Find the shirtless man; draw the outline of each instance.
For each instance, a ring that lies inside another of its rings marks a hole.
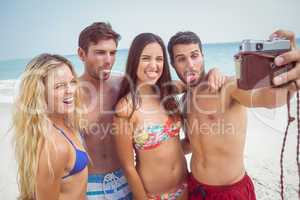
[[[87,108],[87,133],[84,139],[91,161],[88,170],[89,172],[87,194],[87,199],[92,200],[100,200],[104,199],[123,200],[131,199],[131,193],[127,182],[120,167],[120,163],[117,156],[111,133],[111,127],[114,113],[113,108],[119,94],[119,90],[122,77],[110,76],[111,69],[115,61],[118,42],[120,38],[119,34],[112,30],[110,24],[98,22],[87,27],[80,33],[79,40],[78,54],[84,65],[84,72],[80,78],[81,86],[83,93],[83,102]]]
[[[247,120],[246,107],[261,107],[272,108],[277,107],[286,103],[287,91],[294,91],[297,89],[293,83],[283,88],[265,88],[252,91],[241,90],[237,88],[236,80],[230,80],[222,87],[221,91],[214,94],[208,92],[204,79],[204,61],[201,42],[198,36],[192,32],[179,32],[172,37],[169,42],[168,47],[171,62],[181,80],[188,85],[188,90],[185,96],[185,102],[184,111],[186,131],[190,140],[192,152],[191,165],[191,173],[188,180],[189,188],[189,199],[221,200],[239,199],[240,200],[253,200],[256,198],[252,181],[245,171],[243,154],[244,150],[247,125]],[[294,80],[300,77],[300,63],[298,62],[296,68],[287,75],[283,76],[279,81],[286,81],[286,77],[290,80]],[[275,33],[280,36],[287,36],[289,32],[279,31]],[[289,57],[286,53],[283,57],[286,62],[290,62]],[[295,59],[295,50],[288,53]],[[292,42],[293,35],[288,35]],[[300,60],[299,51],[298,52],[298,61]]]

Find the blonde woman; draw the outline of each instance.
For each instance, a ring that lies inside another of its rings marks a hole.
[[[54,200],[85,199],[85,195],[87,182],[87,171],[88,157],[83,147],[77,134],[81,128],[80,124],[82,117],[82,112],[77,85],[76,75],[73,67],[67,59],[58,55],[42,54],[31,61],[26,68],[21,81],[20,92],[15,105],[15,112],[13,116],[13,127],[15,135],[14,139],[15,145],[16,157],[18,164],[18,180],[21,200],[29,200],[33,199],[42,200]]]

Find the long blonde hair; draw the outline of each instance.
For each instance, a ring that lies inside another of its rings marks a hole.
[[[71,63],[65,58],[59,55],[41,54],[30,61],[25,70],[22,77],[20,86],[19,95],[16,100],[13,113],[12,126],[14,133],[14,137],[15,153],[18,164],[18,182],[20,194],[19,200],[30,200],[35,198],[36,178],[38,167],[39,154],[38,150],[41,145],[47,149],[49,142],[51,142],[51,135],[47,132],[49,125],[52,124],[47,115],[47,105],[46,101],[44,80],[47,75],[49,70],[60,66],[65,63],[70,69],[75,78],[77,77],[74,69]],[[74,129],[74,131],[78,131],[82,129],[80,122],[83,116],[83,108],[80,99],[80,92],[78,86],[74,96],[75,100],[75,106],[74,113],[72,113],[70,124]],[[49,156],[48,157],[48,164],[51,172],[51,166]]]

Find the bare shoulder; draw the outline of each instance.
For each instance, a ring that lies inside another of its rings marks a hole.
[[[115,112],[117,117],[130,118],[131,114],[133,110],[133,104],[129,94],[127,94],[127,95],[121,98],[117,103],[115,108]]]

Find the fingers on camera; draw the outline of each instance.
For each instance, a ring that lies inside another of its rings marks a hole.
[[[281,56],[276,57],[275,60],[275,64],[278,66],[284,65],[288,63],[295,62],[300,62],[300,49],[296,49],[291,51],[290,51],[280,55]]]
[[[277,38],[275,37],[279,38],[283,38],[290,39],[290,40],[295,38],[295,34],[293,32],[281,29],[279,29],[273,33],[270,37],[271,39],[273,38]]]

